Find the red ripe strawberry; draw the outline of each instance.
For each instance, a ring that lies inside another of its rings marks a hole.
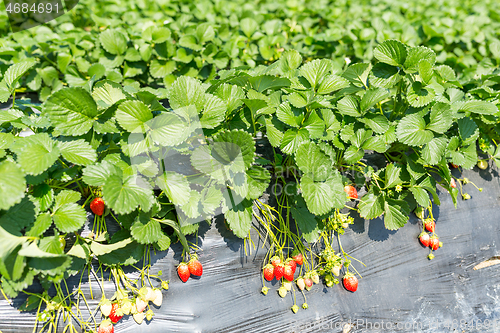
[[[426,247],[428,247],[430,243],[430,237],[428,233],[427,233],[424,232],[419,235],[419,239],[422,245]]]
[[[293,273],[295,273],[297,265],[295,261],[294,260],[289,258],[289,259],[286,260],[285,265],[290,266],[292,269]]]
[[[285,264],[284,273],[283,275],[285,279],[289,281],[293,281],[294,279],[294,274],[293,270],[290,266],[286,265]]]
[[[354,292],[357,290],[358,284],[358,280],[355,275],[351,274],[352,273],[347,273],[343,278],[343,284],[345,288],[349,291]]]
[[[274,266],[270,264],[268,264],[264,267],[263,272],[263,274],[266,281],[272,281],[274,277]]]
[[[272,265],[275,267],[280,263],[281,263],[281,259],[277,256],[273,256],[270,260]]]
[[[114,327],[110,320],[105,320],[103,321],[102,321],[98,329],[98,333],[114,333]]]
[[[104,212],[105,206],[104,200],[102,198],[98,197],[99,198],[96,198],[91,202],[90,207],[93,213],[99,216],[102,216]]]
[[[456,182],[454,178],[451,178],[450,182],[450,186],[453,188],[456,188],[457,187]]]
[[[451,167],[454,168],[459,168],[459,166],[453,163],[450,163]]]
[[[425,222],[425,229],[430,232],[434,232],[435,230],[435,222],[431,220]]]
[[[435,236],[432,236],[430,239],[430,246],[432,250],[437,250],[439,247],[439,238]]]
[[[191,273],[190,273],[188,265],[184,262],[182,262],[178,265],[177,270],[178,274],[180,278],[183,282],[186,282],[189,278]]]
[[[121,309],[119,307],[118,303],[114,303],[113,302],[111,311],[109,315],[109,319],[111,320],[113,324],[115,324],[123,317],[123,313]]]
[[[350,185],[346,185],[344,188],[344,190],[347,194],[349,198],[356,199],[358,198],[357,192],[356,188]]]
[[[190,274],[194,275],[195,276],[202,276],[203,270],[203,268],[201,264],[197,259],[194,258],[189,261],[188,266]]]
[[[275,278],[278,280],[280,280],[283,276],[285,272],[285,265],[280,263],[279,264],[275,266],[274,271]]]
[[[303,263],[303,257],[302,253],[298,253],[298,254],[292,257],[296,264],[298,265],[302,265]]]

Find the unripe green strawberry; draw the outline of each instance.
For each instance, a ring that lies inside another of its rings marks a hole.
[[[288,281],[284,281],[282,285],[284,286],[287,291],[291,291],[292,287],[292,282]]]
[[[154,313],[150,308],[146,313],[146,319],[147,321],[151,321],[154,315]]]
[[[307,303],[303,303],[302,306],[303,309],[308,309],[308,304]]]
[[[485,160],[479,160],[477,163],[478,168],[482,169],[483,170],[487,169],[488,167],[488,162]]]
[[[311,278],[314,284],[318,284],[320,281],[320,279],[318,273],[316,271],[312,271],[311,274]]]
[[[325,283],[327,287],[332,287],[334,283],[333,281],[333,277],[330,275],[326,275],[324,279],[325,279]]]
[[[261,289],[261,291],[264,295],[268,295],[267,294],[269,290],[269,288],[265,286]]]
[[[169,281],[162,281],[161,286],[163,289],[168,290],[169,288]]]
[[[279,295],[283,298],[286,297],[287,293],[287,292],[286,288],[282,286],[282,288],[281,286],[278,290]]]
[[[338,264],[333,267],[332,267],[331,271],[335,276],[339,276],[340,275],[340,271],[342,267],[342,264]]]
[[[133,313],[133,317],[137,324],[141,325],[144,319],[144,313],[142,312],[138,312],[134,314]]]
[[[418,206],[414,211],[415,214],[418,218],[423,219],[424,217],[424,209],[422,207]]]
[[[120,303],[120,307],[123,312],[125,315],[129,315],[131,311],[132,307],[132,304],[130,300],[128,299],[123,299]]]
[[[153,304],[159,307],[162,305],[163,295],[160,289],[156,289],[152,291],[154,292],[155,298],[152,300]]]
[[[296,305],[293,305],[291,308],[292,312],[297,313],[299,309],[300,308]]]
[[[147,292],[146,296],[144,297],[146,301],[153,301],[156,297],[156,295],[152,288],[148,287],[146,288]]]
[[[108,317],[109,316],[111,312],[112,306],[111,302],[109,300],[105,299],[102,303],[100,307],[101,314],[106,317]]]

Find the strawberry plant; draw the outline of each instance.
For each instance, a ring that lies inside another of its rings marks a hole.
[[[176,21],[171,30],[153,23],[143,28],[144,40],[135,32],[116,27],[82,39],[82,46],[74,46],[68,58],[48,50],[44,59],[18,61],[4,72],[0,92],[2,101],[12,98],[12,106],[0,112],[0,190],[8,195],[0,196],[0,256],[1,292],[12,298],[22,292],[29,294],[23,310],[38,310],[37,320],[51,331],[61,318],[74,317],[83,330],[113,330],[112,323],[130,314],[138,324],[154,319],[149,303],[161,306],[168,282],[152,272],[151,251],[165,251],[177,240],[183,246],[182,261],[176,271],[184,283],[192,276],[202,276],[203,268],[196,253],[201,249],[185,235],[197,235],[201,223],[212,223],[212,217],[223,214],[226,227],[248,244],[253,244],[250,231],[255,227],[270,244],[263,265],[263,295],[270,291],[264,281],[278,280],[277,293],[282,297],[293,296],[292,312],[297,312],[296,287],[304,297],[303,310],[308,308],[305,292],[323,281],[328,288],[338,284],[341,273],[346,290],[356,291],[362,263],[343,250],[340,238],[354,221],[354,212],[367,220],[382,217],[386,228],[393,231],[406,225],[412,210],[428,223],[427,231],[435,232],[432,205],[439,204],[438,185],[448,191],[455,205],[471,196],[461,190],[471,181],[452,177],[450,165],[469,170],[485,157],[479,157],[477,147],[497,163],[498,149],[494,132],[499,112],[494,88],[478,90],[479,82],[462,83],[452,68],[439,62],[439,55],[426,46],[410,46],[392,38],[373,47],[373,60],[349,64],[342,58],[307,59],[295,50],[280,50],[280,59],[268,65],[256,62],[261,38],[257,21],[245,16],[235,45],[244,44],[245,56],[234,56],[238,68],[215,63],[202,83],[191,69],[198,60],[186,48],[210,56],[202,47],[219,43],[209,24],[195,25]],[[99,307],[104,323],[94,316],[85,319],[79,308],[88,302],[80,287],[84,271],[101,281],[107,273],[116,285],[116,293],[108,299],[102,288]],[[39,105],[17,98],[23,83],[34,81],[44,103]],[[420,242],[436,251],[441,245],[435,233],[428,239],[421,233]],[[257,155],[257,138],[270,147],[270,156]],[[188,64],[171,77],[169,59]],[[135,280],[124,274],[124,267],[134,265],[140,276]],[[66,281],[73,276],[81,278],[78,287],[69,291]],[[44,292],[31,295],[25,288],[39,282]],[[483,78],[488,87],[495,87],[498,78],[492,74]],[[169,49],[173,30],[182,48]],[[153,47],[158,57],[149,63],[143,59]],[[276,199],[275,205],[261,199],[266,191]],[[93,64],[80,74],[76,69],[92,59]],[[54,55],[58,60],[57,69],[48,69]],[[164,80],[162,85],[148,77],[148,65],[151,76]],[[98,41],[102,47],[93,51],[91,44]],[[53,285],[57,296],[48,295]]]

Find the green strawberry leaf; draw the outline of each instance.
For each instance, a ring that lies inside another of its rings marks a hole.
[[[246,172],[248,185],[248,190],[247,199],[251,200],[260,198],[267,188],[268,188],[271,177],[269,171],[260,166],[254,165],[249,168]]]
[[[377,46],[373,52],[374,57],[381,62],[394,66],[402,67],[406,60],[408,52],[407,51],[407,47],[402,43],[396,40],[387,40]]]
[[[18,151],[18,162],[21,167],[27,174],[34,175],[38,175],[45,171],[56,162],[60,155],[60,151],[56,141],[52,140],[47,133],[40,133],[28,137],[24,139],[24,146]]]
[[[290,211],[301,232],[302,235],[307,242],[312,243],[316,242],[318,240],[320,231],[318,227],[318,222],[316,219],[315,215],[311,214],[305,206],[305,202],[301,197],[297,197],[297,201],[296,205],[292,206]]]
[[[131,227],[131,235],[138,243],[143,244],[151,244],[156,242],[161,239],[163,233],[160,224],[157,220],[150,218],[149,214],[140,213]]]
[[[304,173],[309,175],[313,180],[318,181],[324,181],[330,176],[332,172],[332,168],[330,166],[331,162],[328,156],[325,155],[315,143],[311,142],[307,142],[301,145],[300,145],[296,153],[295,160],[298,167]]]
[[[345,88],[349,86],[349,81],[346,79],[337,75],[329,75],[325,77],[324,78],[317,89],[317,93],[321,95],[324,95],[329,94],[335,91]]]
[[[232,131],[224,131],[219,133],[213,137],[215,153],[216,153],[219,159],[221,159],[227,163],[234,160],[241,153],[246,170],[251,166],[255,159],[255,145],[252,136],[248,133],[241,130],[234,130]]]
[[[91,186],[103,186],[108,178],[112,175],[116,174],[117,170],[114,165],[106,161],[101,161],[103,162],[97,164],[88,166],[83,169],[83,173],[82,180],[87,184]]]
[[[384,213],[385,205],[385,198],[381,195],[376,195],[371,191],[362,197],[359,204],[360,216],[366,219],[372,219],[376,218],[380,216]]]
[[[301,178],[300,184],[300,188],[305,201],[310,212],[316,215],[322,215],[327,213],[334,208],[343,208],[347,199],[346,194],[343,190],[342,176],[337,172],[336,172],[323,182],[316,182],[308,173]]]
[[[424,46],[418,46],[416,47],[410,47],[407,53],[407,57],[404,63],[404,68],[407,73],[413,73],[417,72],[419,68],[419,64],[421,60],[427,60],[432,66],[436,60],[436,55],[433,50],[428,48]]]
[[[34,60],[27,58],[29,59],[14,64],[9,67],[4,74],[3,81],[12,92],[15,88],[15,85],[24,74],[34,66],[37,64],[37,61],[32,61]]]
[[[382,101],[390,96],[390,94],[387,89],[377,88],[375,89],[370,89],[366,91],[361,100],[360,106],[359,106],[361,111],[363,112],[367,110],[373,106],[374,105]]]
[[[434,136],[431,130],[426,130],[426,125],[425,121],[421,115],[417,114],[411,114],[402,118],[397,128],[397,136],[400,142],[407,144],[411,146],[418,146],[422,145],[431,141]]]
[[[106,82],[102,85],[95,88],[92,93],[92,96],[100,108],[107,108],[121,101],[126,99],[126,96],[123,91],[118,85],[109,83],[111,82]]]
[[[92,241],[90,245],[90,249],[94,255],[99,256],[101,256],[123,248],[133,242],[132,238],[128,238],[111,244],[102,244],[95,241]]]
[[[131,212],[140,205],[143,211],[149,211],[154,200],[150,186],[140,177],[135,175],[122,177],[115,175],[111,175],[106,181],[102,190],[104,200],[109,207],[119,214],[127,214]]]
[[[474,100],[470,100],[472,101],[467,101],[461,104],[459,109],[456,111],[461,112],[472,112],[472,113],[488,115],[498,113],[499,111],[498,107],[494,104],[490,102],[484,101]]]
[[[43,115],[45,115],[50,119],[53,126],[63,135],[76,136],[85,134],[90,130],[95,119],[99,114],[96,103],[90,94],[82,88],[64,88],[53,93],[47,100],[43,106]]]
[[[431,130],[437,133],[444,134],[451,126],[453,121],[452,112],[449,105],[445,103],[438,102],[432,106],[430,117],[430,121],[426,127],[427,130]]]
[[[409,188],[410,191],[413,195],[418,204],[423,207],[427,207],[429,205],[429,201],[430,199],[428,194],[426,190],[422,188],[415,186]]]
[[[61,206],[53,212],[52,217],[56,226],[61,232],[65,233],[74,232],[80,229],[86,221],[86,213],[84,209],[79,205],[75,203],[69,203]]]
[[[305,78],[314,89],[324,80],[326,75],[331,71],[331,62],[326,59],[317,59],[304,64],[300,69],[300,75]]]
[[[436,164],[441,160],[445,153],[448,143],[448,139],[445,137],[436,137],[429,141],[422,150],[422,157],[428,164],[432,165]]]
[[[50,213],[43,213],[39,215],[38,215],[36,220],[34,224],[26,231],[26,236],[33,237],[39,237],[51,226],[53,222]]]
[[[127,131],[133,133],[145,133],[148,128],[147,122],[154,118],[153,117],[152,113],[146,105],[140,101],[125,101],[119,105],[115,115],[118,122],[121,127]]]
[[[24,174],[16,164],[7,160],[0,163],[0,173],[3,177],[0,177],[0,193],[9,194],[7,195],[0,195],[0,210],[6,210],[15,205],[18,204],[25,195],[26,185],[26,181],[24,177]]]
[[[232,231],[237,237],[242,238],[246,238],[249,234],[252,224],[252,219],[253,213],[252,206],[252,202],[246,199],[245,199],[236,205],[231,205],[232,207],[224,212],[224,215],[227,222]],[[226,202],[228,202],[228,198],[226,196]]]
[[[189,200],[190,186],[188,181],[185,176],[175,172],[170,171],[166,171],[160,176],[156,180],[157,186],[161,188],[165,193],[168,197],[170,201],[177,205],[182,205],[186,204]]]
[[[59,141],[58,144],[59,149],[64,159],[71,163],[84,166],[92,164],[97,160],[97,156],[96,152],[89,143],[82,139],[78,140],[72,141]]]
[[[405,225],[409,218],[405,212],[409,211],[408,205],[405,201],[401,200],[396,200],[387,198],[384,203],[384,222],[386,229],[391,230],[397,230]]]
[[[33,201],[28,197],[24,197],[21,202],[11,207],[4,213],[0,217],[0,225],[4,228],[9,232],[14,234],[18,234],[20,230],[31,225],[35,221],[35,217],[38,210]]]
[[[299,129],[301,130],[294,129],[290,129],[285,132],[282,139],[280,147],[283,152],[287,154],[291,154],[295,153],[299,146],[305,142],[309,141],[309,132],[305,129]]]
[[[425,106],[433,101],[435,97],[435,91],[429,86],[424,86],[420,81],[416,81],[411,85],[409,85],[407,92],[407,99],[410,105],[417,108]]]
[[[124,34],[119,31],[113,29],[109,29],[102,32],[99,37],[101,44],[106,51],[114,55],[120,55],[124,54],[127,48],[127,40]]]

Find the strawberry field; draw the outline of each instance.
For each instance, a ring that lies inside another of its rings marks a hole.
[[[253,2],[220,0],[181,1],[83,0],[68,12],[44,24],[33,26],[33,21],[18,22],[21,31],[14,32],[10,7],[0,8],[0,201],[0,332],[117,332],[135,330],[142,332],[443,332],[447,331],[494,332],[499,317],[497,262],[500,148],[500,3],[492,0],[478,1],[317,1],[287,0]]]

